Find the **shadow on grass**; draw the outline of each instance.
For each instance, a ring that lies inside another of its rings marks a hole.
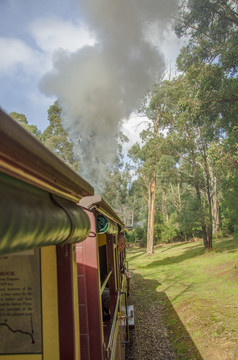
[[[182,243],[176,244],[176,243],[172,245],[170,245],[168,244],[165,249],[164,249],[160,251],[161,253],[172,249],[178,247],[184,246],[186,243]],[[198,247],[200,245],[199,243]]]
[[[224,252],[229,252],[229,253],[238,251],[238,241],[235,240],[231,238],[227,239],[222,239],[214,240],[213,243],[214,247],[214,251],[219,253]]]
[[[201,241],[198,243],[192,243],[192,247],[190,243],[186,247],[186,243],[175,244],[170,246],[169,244],[165,249],[156,248],[157,254],[170,250],[177,247],[183,247],[184,251],[180,255],[167,257],[163,259],[159,260],[152,261],[143,267],[150,269],[159,266],[176,264],[185,261],[185,260],[193,258],[204,255],[206,252]],[[229,238],[229,239],[214,240],[213,244],[214,248],[213,253],[222,253],[224,252],[231,253],[238,251],[238,241]],[[144,255],[147,251],[145,249],[131,248],[128,252],[129,255],[128,260],[133,260],[140,256]]]
[[[192,248],[185,251],[181,254],[177,256],[172,256],[161,260],[151,261],[148,265],[144,266],[147,268],[151,268],[159,266],[175,264],[182,262],[188,259],[200,256],[204,254],[205,252],[205,250],[201,247],[197,247],[199,248]]]
[[[129,255],[128,257],[128,261],[131,261],[139,257],[140,256],[144,255],[145,253],[145,251],[140,251],[142,252],[138,253],[138,249],[135,253],[134,251],[135,255],[131,255],[133,256]],[[132,254],[132,252],[129,253]]]
[[[164,316],[167,326],[170,331],[171,335],[172,345],[175,351],[177,360],[203,360],[202,356],[196,346],[178,315],[174,309],[170,301],[165,292],[159,292],[158,297],[164,305]]]
[[[126,357],[127,360],[143,360],[147,359],[160,360],[204,360],[185,327],[178,316],[165,292],[157,292],[156,288],[160,285],[159,281],[146,279],[138,274],[132,273],[131,294],[129,298],[129,302],[134,304],[135,323],[135,327],[130,333],[131,343],[127,346]],[[143,331],[145,327],[146,332]]]

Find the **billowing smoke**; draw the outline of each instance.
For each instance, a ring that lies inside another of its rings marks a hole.
[[[148,34],[149,29],[148,22],[156,17],[162,20],[157,23],[158,37],[162,36],[163,30],[168,24],[168,17],[176,11],[176,0],[88,0],[79,2],[79,14],[94,34],[96,41],[95,46],[86,46],[73,53],[58,51],[54,59],[54,69],[43,77],[40,83],[40,89],[47,95],[56,95],[65,112],[63,119],[65,127],[70,131],[70,136],[76,139],[80,138],[81,167],[80,174],[97,189],[101,186],[107,166],[111,163],[115,156],[117,148],[116,139],[122,120],[127,119],[133,111],[137,109],[143,96],[164,70],[163,58],[158,49],[153,46]]]

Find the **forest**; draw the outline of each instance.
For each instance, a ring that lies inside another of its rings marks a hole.
[[[238,49],[238,20],[237,5],[235,1],[209,0],[183,1],[177,17],[174,21],[174,30],[177,36],[186,38],[186,45],[181,50],[177,59],[175,75],[167,74],[158,80],[142,100],[138,112],[138,119],[144,122],[144,129],[140,134],[140,141],[134,144],[125,155],[123,144],[128,141],[126,134],[118,133],[118,153],[114,163],[109,166],[104,187],[101,192],[104,198],[118,214],[126,225],[133,227],[127,234],[128,240],[147,247],[147,254],[152,254],[155,244],[189,240],[196,238],[203,239],[204,248],[209,251],[213,248],[213,239],[233,234],[234,239],[238,240],[238,115],[238,88],[237,71]],[[9,114],[67,164],[80,174],[80,155],[74,151],[75,144],[62,124],[62,110],[56,101],[48,110],[49,126],[41,133],[35,125],[31,125],[25,115],[13,112]]]

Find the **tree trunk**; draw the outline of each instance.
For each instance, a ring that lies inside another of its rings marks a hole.
[[[206,151],[204,148],[204,157],[203,155],[204,163],[205,176],[206,186],[206,190],[208,203],[209,209],[209,215],[208,234],[208,249],[212,249],[212,232],[213,234],[212,225],[212,206],[210,190],[210,178],[208,166],[207,161]]]
[[[208,249],[209,246],[207,238],[207,233],[205,220],[203,212],[201,198],[200,189],[198,185],[199,184],[195,184],[196,193],[198,202],[199,211],[201,224],[203,236],[204,248],[207,249]]]
[[[148,192],[149,190],[148,199],[148,220],[147,239],[147,255],[149,255],[153,254],[154,250],[154,225],[155,205],[156,183],[156,165],[158,161],[158,142],[155,148],[155,158],[153,170],[149,181],[149,185]],[[158,138],[159,134],[159,133],[160,114],[158,110],[156,117],[156,119],[153,119],[154,133],[154,139]]]
[[[182,209],[181,193],[180,181],[179,180],[177,187],[178,185],[178,199],[179,205],[178,210],[181,211]]]
[[[134,206],[131,213],[131,221],[133,228],[134,226]]]
[[[209,245],[208,243],[207,236],[206,225],[203,211],[202,206],[201,196],[199,184],[198,180],[196,164],[193,151],[192,150],[193,160],[194,179],[195,182],[194,185],[195,186],[196,194],[198,202],[199,211],[201,224],[203,236],[204,248],[207,249],[208,249]]]
[[[217,197],[217,180],[213,173],[212,167],[210,165],[209,171],[210,169],[211,182],[213,191],[212,202],[212,212],[213,230],[213,235],[217,234],[219,231],[219,205]]]
[[[165,216],[165,220],[167,224],[169,221],[168,211],[166,199],[166,194],[164,188],[162,188],[162,210]]]
[[[149,183],[148,194],[148,221],[147,240],[147,255],[151,255],[154,251],[154,247],[153,243],[154,239],[154,223],[155,203],[156,183],[156,175],[155,170],[152,175],[152,177]]]

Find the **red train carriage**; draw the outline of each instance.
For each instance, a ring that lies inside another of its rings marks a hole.
[[[33,360],[114,359],[125,359],[125,346],[129,337],[127,296],[129,287],[128,279],[122,274],[121,269],[125,263],[126,257],[125,251],[118,248],[119,237],[124,235],[124,226],[120,219],[101,197],[94,194],[94,189],[84,180],[56,157],[12,119],[0,110],[0,340],[0,360],[25,359]]]

